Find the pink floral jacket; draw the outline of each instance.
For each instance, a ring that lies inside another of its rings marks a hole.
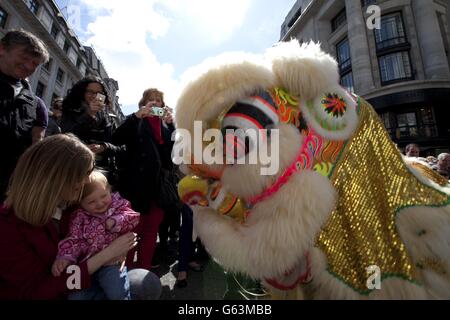
[[[123,198],[117,193],[113,193],[111,207],[103,214],[92,214],[80,208],[75,211],[71,214],[70,227],[67,237],[59,243],[58,250],[57,259],[69,260],[71,262],[78,262],[83,261],[106,247],[119,236],[133,230],[137,225],[139,221],[139,213],[132,210],[129,201]],[[106,229],[106,219],[113,219],[116,224],[109,230]]]

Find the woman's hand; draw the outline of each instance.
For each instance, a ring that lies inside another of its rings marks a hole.
[[[91,117],[95,117],[98,111],[103,110],[105,106],[105,103],[99,100],[95,99],[89,103],[89,108],[88,112]]]
[[[166,124],[172,124],[173,122],[173,112],[171,108],[167,107],[164,109],[166,110],[163,120]]]
[[[111,264],[115,264],[118,262],[123,261],[123,257],[127,255],[128,251],[135,247],[137,244],[137,234],[130,232],[121,236],[114,240],[111,244],[101,251],[87,260],[87,265],[89,274],[91,275],[101,267],[107,265]]]
[[[151,115],[151,106],[142,106],[135,114],[135,116],[140,119],[147,117]]]
[[[95,154],[100,154],[104,152],[105,151],[105,147],[103,145],[97,144],[91,144],[87,145],[90,150]]]
[[[114,256],[109,260],[103,265],[115,265],[121,262],[121,270],[123,269],[128,251],[133,248],[137,245],[137,235],[131,232],[126,234],[119,237],[110,244],[107,248],[112,250],[111,254]],[[111,220],[113,219],[108,219]]]

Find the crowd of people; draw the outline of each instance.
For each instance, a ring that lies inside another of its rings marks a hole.
[[[413,144],[408,144],[405,148],[405,155],[408,157],[415,158],[422,163],[427,165],[430,168],[435,171],[448,180],[450,180],[450,153],[441,153],[437,155],[437,157],[434,156],[420,157],[420,148],[418,144],[411,143]]]
[[[106,86],[99,77],[88,76],[80,80],[68,91],[67,96],[54,98],[49,111],[44,102],[33,93],[27,80],[37,67],[49,60],[49,54],[42,41],[32,34],[22,30],[12,30],[0,40],[0,141],[5,151],[0,159],[0,277],[0,299],[72,299],[81,300],[104,299],[158,299],[161,293],[161,281],[151,270],[160,265],[155,256],[158,236],[160,253],[168,253],[168,238],[179,238],[177,287],[187,287],[188,270],[203,271],[203,266],[194,260],[193,211],[165,188],[171,183],[176,183],[181,174],[171,158],[173,143],[171,137],[175,129],[172,111],[164,102],[164,93],[155,88],[145,89],[134,114],[129,115],[118,128],[108,115],[111,102]],[[420,158],[420,147],[414,143],[405,147],[405,156],[416,157],[446,178],[450,179],[450,154],[442,153],[435,157]],[[71,275],[70,266],[77,266],[79,281],[75,289],[68,285]],[[164,112],[155,116],[154,108]]]
[[[154,256],[159,232],[161,252],[165,252],[168,237],[179,237],[179,268],[177,286],[186,287],[188,267],[197,271],[203,271],[202,265],[194,261],[192,235],[192,210],[173,194],[168,194],[165,188],[168,183],[176,183],[180,173],[171,161],[173,142],[171,138],[174,129],[172,110],[165,105],[163,91],[153,88],[144,91],[136,111],[117,128],[108,113],[111,101],[106,86],[99,77],[87,76],[74,84],[65,97],[56,97],[48,111],[44,102],[33,93],[26,78],[50,58],[43,41],[25,30],[11,30],[0,40],[0,140],[6,151],[0,159],[0,254],[0,299],[72,299],[81,300],[104,299],[158,299],[161,293],[161,281],[151,270],[159,266]],[[68,270],[71,266],[78,270],[79,286],[72,287],[67,284],[73,274]],[[154,107],[164,112],[155,116]]]

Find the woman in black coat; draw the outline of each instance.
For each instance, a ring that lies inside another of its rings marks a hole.
[[[110,105],[110,100],[108,96],[106,87],[102,80],[97,77],[90,76],[82,79],[75,84],[63,101],[63,112],[61,120],[61,129],[64,133],[69,132],[73,133],[85,143],[96,154],[96,167],[106,171],[111,184],[117,184],[114,177],[116,169],[115,156],[124,150],[121,148],[111,143],[114,127],[114,123],[110,118],[108,112]]]
[[[162,171],[171,171],[173,167],[171,156],[173,144],[171,137],[174,130],[172,114],[165,106],[162,92],[153,88],[145,91],[139,105],[140,109],[135,113],[127,117],[120,127],[119,126],[113,135],[113,143],[117,145],[125,145],[125,151],[119,159],[119,180],[118,189],[122,196],[130,201],[133,209],[141,213],[140,222],[136,230],[140,239],[137,249],[137,262],[133,263],[134,253],[129,254],[127,264],[130,268],[135,267],[147,269],[151,269],[151,263],[156,246],[158,230],[164,215],[159,201],[161,197],[160,179]],[[154,106],[165,109],[165,115],[161,117],[151,115]]]

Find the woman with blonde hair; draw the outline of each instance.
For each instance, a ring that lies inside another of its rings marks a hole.
[[[58,134],[47,138],[31,147],[21,156],[11,179],[6,201],[0,208],[0,299],[65,299],[71,290],[89,288],[91,284],[91,275],[101,267],[117,261],[136,245],[136,235],[130,232],[118,238],[107,247],[85,261],[55,277],[51,274],[51,266],[56,256],[58,243],[64,236],[59,230],[61,214],[61,208],[79,200],[85,181],[93,169],[94,155],[87,147],[74,136]],[[155,280],[154,288],[147,290],[140,286],[150,283],[152,276],[142,271],[129,279],[136,282],[135,288],[139,297],[148,298],[153,290],[155,299],[159,296],[160,286]]]

